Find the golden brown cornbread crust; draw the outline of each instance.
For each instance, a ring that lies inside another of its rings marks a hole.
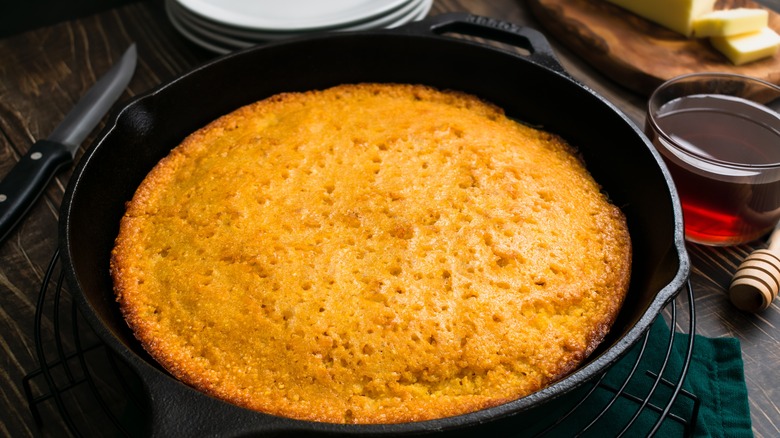
[[[440,418],[489,407],[530,394],[572,371],[600,342],[616,317],[629,285],[631,242],[622,212],[607,200],[571,148],[557,136],[508,120],[500,109],[465,94],[412,85],[357,84],[310,92],[281,94],[236,110],[189,136],[151,171],[128,206],[110,263],[116,295],[127,322],[148,352],[177,378],[208,393],[247,408],[298,419],[342,423],[390,423]]]

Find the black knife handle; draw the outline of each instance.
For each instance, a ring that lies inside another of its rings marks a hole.
[[[0,182],[0,244],[4,241],[11,231],[20,221],[44,190],[50,180],[61,167],[72,162],[73,157],[64,145],[46,140],[40,140],[33,144],[27,152],[5,177]]]

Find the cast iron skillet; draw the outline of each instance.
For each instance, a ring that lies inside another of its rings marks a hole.
[[[66,192],[60,218],[60,245],[67,278],[82,312],[101,338],[140,374],[149,396],[152,414],[148,432],[156,436],[239,435],[262,433],[409,434],[461,429],[530,411],[600,375],[645,333],[656,316],[683,286],[690,269],[683,241],[681,209],[670,177],[654,149],[637,127],[611,104],[570,77],[559,64],[545,38],[536,31],[497,20],[462,14],[448,14],[393,30],[325,34],[271,44],[228,55],[200,67],[131,102],[115,115],[75,170]],[[340,425],[294,420],[252,412],[203,395],[169,376],[145,353],[124,322],[115,303],[108,268],[109,256],[125,204],[148,171],[187,135],[221,115],[247,104],[280,92],[327,88],[340,83],[377,82],[419,83],[475,94],[504,108],[508,115],[561,135],[580,150],[591,173],[627,216],[634,252],[630,291],[614,327],[600,348],[575,372],[540,392],[493,408],[438,420],[385,425]],[[450,35],[466,34],[521,47],[523,54]]]

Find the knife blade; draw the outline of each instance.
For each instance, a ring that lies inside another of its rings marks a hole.
[[[11,170],[0,182],[0,245],[44,191],[49,182],[59,169],[71,164],[80,145],[98,124],[124,91],[133,75],[137,61],[137,51],[134,43],[125,52],[117,63],[90,88],[53,131],[47,139],[36,141]]]

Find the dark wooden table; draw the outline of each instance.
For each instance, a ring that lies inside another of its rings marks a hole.
[[[166,18],[162,2],[148,0],[129,4],[93,15],[35,29],[0,39],[0,176],[4,175],[35,140],[45,138],[96,78],[110,66],[131,42],[137,42],[140,57],[138,68],[124,99],[140,94],[215,56],[191,43],[177,33]],[[48,264],[57,246],[58,209],[72,169],[59,173],[24,222],[0,248],[0,395],[0,435],[18,437],[47,435],[60,436],[67,432],[67,427],[54,407],[40,403],[46,427],[39,429],[31,414],[21,382],[25,375],[39,367],[33,336],[33,325],[38,294]],[[697,314],[696,333],[710,337],[737,337],[742,344],[754,434],[760,437],[780,436],[780,330],[780,306],[777,300],[768,311],[753,315],[739,312],[727,301],[726,290],[731,276],[742,259],[753,250],[764,244],[758,243],[728,248],[714,248],[689,245],[693,266],[692,280]],[[574,54],[552,41],[565,68],[576,78],[614,103],[639,125],[643,123],[645,98],[630,92],[591,68]],[[431,14],[453,11],[466,11],[539,28],[521,0],[470,1],[436,0]],[[40,325],[49,331],[54,323],[45,315]],[[765,0],[767,4],[780,10],[780,0]],[[89,147],[98,130],[83,145]]]

